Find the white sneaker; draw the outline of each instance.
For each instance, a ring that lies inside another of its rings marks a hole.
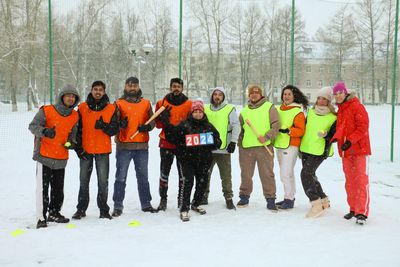
[[[184,222],[191,220],[189,219],[189,215],[188,212],[184,211],[185,212],[181,212],[180,215],[180,219]]]

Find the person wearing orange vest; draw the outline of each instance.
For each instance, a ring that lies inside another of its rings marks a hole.
[[[76,136],[78,119],[78,113],[73,109],[79,102],[79,95],[76,89],[71,85],[66,85],[61,90],[54,105],[46,105],[41,107],[29,125],[29,129],[35,137],[35,143],[33,155],[33,160],[37,161],[36,176],[36,209],[37,223],[36,228],[42,228],[47,227],[47,222],[68,223],[69,219],[60,214],[64,198],[64,183],[65,169],[69,156],[68,149],[73,149],[76,144]],[[50,199],[49,196],[49,185],[50,187]]]
[[[161,199],[157,210],[166,210],[167,206],[167,197],[169,176],[174,157],[176,154],[176,145],[175,145],[166,140],[164,129],[166,125],[172,124],[173,126],[177,126],[181,122],[187,119],[190,113],[192,102],[182,93],[183,89],[183,80],[179,78],[172,78],[170,81],[170,93],[166,95],[163,99],[159,100],[156,105],[156,111],[163,106],[166,108],[156,120],[156,127],[161,129],[159,145],[160,149],[160,156],[161,160],[160,165],[160,173],[159,192]],[[178,171],[179,179],[178,207],[180,205],[180,196],[183,192],[182,191],[183,178],[182,174],[181,165],[177,157],[176,162]]]
[[[128,170],[131,160],[134,162],[140,201],[142,211],[154,213],[158,211],[152,207],[151,202],[152,199],[148,179],[148,151],[149,133],[155,126],[155,121],[145,124],[148,119],[153,115],[151,104],[149,100],[142,97],[142,92],[140,88],[138,78],[134,77],[129,77],[126,81],[123,96],[116,101],[118,112],[118,116],[120,123],[120,129],[115,139],[117,147],[116,154],[116,171],[113,196],[114,208],[112,216],[117,217],[121,215],[124,207],[123,202],[125,195],[126,182]]]
[[[295,183],[294,168],[298,154],[301,138],[304,134],[305,130],[305,117],[302,108],[306,110],[308,105],[308,101],[305,95],[296,86],[288,85],[282,89],[281,96],[282,104],[279,106],[278,111],[280,119],[281,128],[274,142],[274,146],[276,149],[280,172],[280,178],[282,182],[284,190],[284,200],[276,203],[278,208],[286,210],[294,208],[295,194],[296,190]]]
[[[111,136],[117,134],[119,130],[117,111],[116,106],[110,103],[106,91],[106,85],[101,81],[96,81],[92,83],[91,91],[87,97],[86,102],[81,103],[78,107],[79,120],[78,124],[77,145],[75,150],[80,160],[80,185],[78,199],[77,210],[72,218],[78,220],[86,216],[86,212],[89,202],[89,188],[90,178],[93,168],[93,159],[96,164],[97,179],[98,183],[97,204],[100,211],[100,218],[113,219],[109,213],[109,207],[107,203],[108,195],[109,161],[109,155],[111,152]]]

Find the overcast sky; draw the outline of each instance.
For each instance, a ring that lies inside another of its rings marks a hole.
[[[334,15],[337,10],[347,2],[354,3],[358,2],[360,0],[296,0],[295,4],[297,9],[301,12],[303,18],[306,22],[306,31],[311,38],[315,34],[318,28],[329,22],[330,18]],[[72,9],[77,6],[80,0],[53,0],[54,12],[65,12]],[[173,17],[179,19],[179,0],[155,0],[162,2],[172,4],[172,9]],[[140,10],[148,0],[115,0],[115,2],[125,2],[132,6]],[[244,4],[257,2],[263,5],[263,4],[269,0],[226,0],[231,2]],[[292,0],[278,0],[279,5],[291,5]],[[184,0],[184,12],[185,10],[185,2],[186,2],[191,0]],[[354,6],[351,3],[349,7]]]

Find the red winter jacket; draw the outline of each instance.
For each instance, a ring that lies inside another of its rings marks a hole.
[[[355,155],[371,155],[371,151],[369,135],[369,121],[368,114],[364,106],[360,102],[358,98],[352,95],[350,95],[343,103],[338,105],[339,107],[337,115],[337,119],[336,132],[332,139],[333,140],[337,140],[339,155],[342,157],[349,157]],[[348,150],[343,152],[341,149],[341,145],[347,140],[350,141],[352,145]]]

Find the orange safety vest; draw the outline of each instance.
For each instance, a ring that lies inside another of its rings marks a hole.
[[[92,154],[98,154],[111,153],[111,137],[103,132],[102,129],[95,129],[96,121],[102,117],[105,123],[110,123],[112,117],[115,111],[116,107],[112,104],[108,104],[103,110],[97,111],[91,110],[86,102],[80,104],[78,108],[81,115],[82,125],[82,144],[83,148],[87,153]]]
[[[44,112],[46,122],[44,127],[51,128],[55,127],[56,136],[52,139],[44,136],[41,137],[40,148],[40,155],[44,156],[44,157],[62,160],[68,160],[68,150],[63,146],[68,140],[69,135],[74,125],[78,122],[79,118],[77,111],[73,110],[69,116],[63,116],[59,114],[53,105],[47,105],[42,107]]]
[[[120,119],[128,118],[128,125],[126,129],[120,129],[118,137],[120,142],[126,142],[130,143],[135,142],[149,142],[149,132],[143,132],[138,134],[132,139],[129,138],[138,130],[138,126],[143,125],[149,118],[148,114],[151,107],[150,101],[142,98],[139,103],[133,103],[129,102],[124,99],[117,100],[116,103],[119,109],[120,113]]]
[[[157,103],[157,107],[160,108],[161,106],[168,107],[166,106],[171,106],[170,113],[170,117],[169,121],[172,125],[176,126],[177,125],[181,122],[187,119],[187,118],[190,113],[191,108],[192,104],[192,101],[190,100],[185,101],[183,104],[177,106],[169,103],[165,98],[160,100]],[[159,136],[162,139],[166,139],[164,130],[163,128]]]

